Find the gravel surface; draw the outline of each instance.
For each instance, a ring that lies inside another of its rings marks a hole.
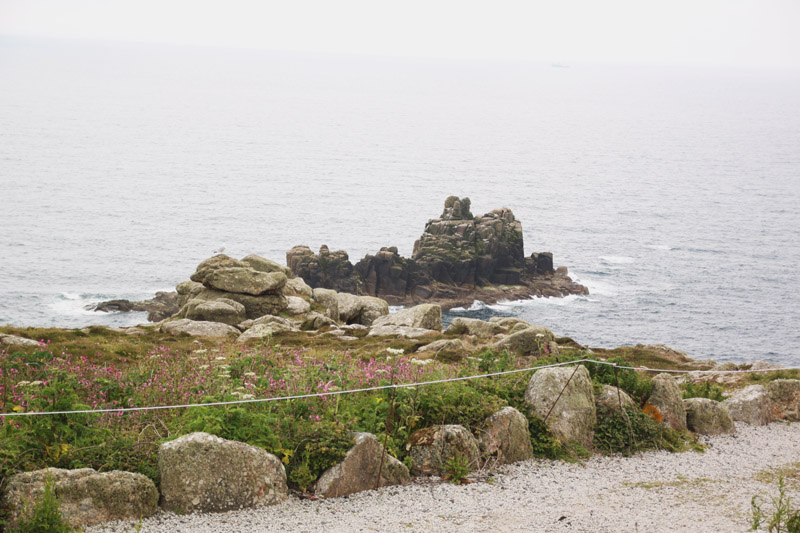
[[[344,498],[314,501],[291,498],[282,504],[257,510],[186,516],[162,513],[141,522],[141,532],[374,532],[420,531],[464,533],[470,531],[514,532],[544,531],[627,532],[722,532],[749,531],[750,498],[759,492],[774,496],[777,492],[777,476],[763,475],[792,463],[800,467],[800,424],[775,423],[762,428],[739,424],[735,435],[703,438],[708,447],[705,453],[646,453],[632,458],[594,457],[582,465],[536,459],[504,467],[490,480],[459,486],[428,479],[403,487],[389,487]],[[88,529],[87,532],[135,532],[137,524],[128,522]],[[793,486],[788,493],[800,502],[800,491]]]

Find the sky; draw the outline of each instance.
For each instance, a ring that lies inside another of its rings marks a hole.
[[[483,0],[405,0],[397,3],[378,0],[99,0],[0,0],[0,35],[226,46],[265,49],[419,57],[541,60],[560,63],[587,62],[672,65],[800,68],[800,0]]]

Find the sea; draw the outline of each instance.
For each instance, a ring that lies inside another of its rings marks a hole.
[[[547,251],[591,292],[588,296],[475,304],[444,316],[517,316],[593,348],[663,343],[699,359],[741,362],[760,360],[800,366],[800,70],[741,69],[352,56],[150,44],[40,40],[0,36],[0,325],[79,328],[90,324],[131,325],[146,322],[144,314],[107,314],[88,311],[86,305],[113,298],[144,299],[186,280],[198,264],[222,246],[234,258],[254,253],[281,262],[294,244],[347,250],[353,262],[388,245],[409,256],[428,219],[439,217],[446,196],[470,197],[475,215],[508,206],[522,223],[526,253]]]

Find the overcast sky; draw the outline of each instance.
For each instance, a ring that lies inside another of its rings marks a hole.
[[[15,35],[255,47],[265,49],[355,53],[402,56],[531,59],[567,63],[577,61],[687,65],[800,67],[800,0],[483,0],[409,0],[390,2],[375,0],[41,0],[0,0],[0,34]]]

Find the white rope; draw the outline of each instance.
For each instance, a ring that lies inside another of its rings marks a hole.
[[[13,417],[55,415],[116,413],[123,413],[139,411],[149,411],[184,408],[222,406],[270,402],[312,398],[321,398],[332,396],[376,391],[390,389],[397,389],[486,378],[538,370],[549,368],[573,365],[583,363],[590,363],[617,367],[621,369],[648,372],[690,373],[745,373],[796,370],[800,367],[748,370],[679,370],[657,369],[642,367],[634,367],[611,362],[584,358],[582,359],[540,366],[476,375],[451,378],[421,382],[385,385],[320,393],[311,393],[299,395],[203,403],[139,407],[97,409],[93,410],[79,410],[57,411],[0,413],[0,417]]]

